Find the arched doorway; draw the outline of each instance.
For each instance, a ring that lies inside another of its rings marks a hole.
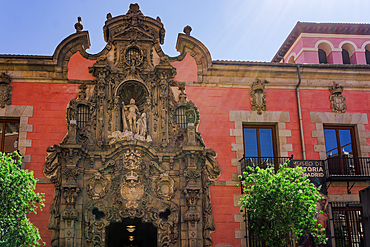
[[[133,219],[125,218],[122,222],[118,223],[111,223],[106,229],[106,246],[109,247],[153,247],[157,246],[157,230],[152,223],[144,223],[138,218]]]

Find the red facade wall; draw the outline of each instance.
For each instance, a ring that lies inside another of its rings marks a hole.
[[[71,99],[77,97],[78,89],[78,85],[70,84],[34,83],[12,82],[13,89],[12,100],[12,105],[30,105],[34,106],[33,113],[33,117],[29,117],[29,124],[33,125],[33,132],[27,134],[27,139],[32,139],[32,147],[28,147],[26,151],[27,156],[32,154],[30,163],[25,163],[25,168],[34,171],[35,178],[44,178],[42,169],[47,155],[46,151],[47,147],[60,143],[67,132],[66,113],[66,106]],[[45,193],[45,206],[43,210],[36,215],[32,214],[28,215],[37,228],[39,228],[42,239],[49,247],[51,238],[51,231],[46,230],[50,214],[50,206],[52,202],[54,191],[54,184],[37,184],[36,191],[41,193]]]
[[[77,52],[71,56],[69,61],[68,64],[68,79],[83,80],[92,80],[96,79],[93,77],[91,73],[89,73],[88,67],[92,67],[96,60],[89,60],[84,58],[80,53],[81,52]]]
[[[202,135],[206,146],[213,149],[217,152],[217,160],[221,168],[221,175],[218,181],[228,181],[232,180],[232,175],[237,173],[236,167],[231,166],[231,159],[236,158],[235,152],[231,151],[231,144],[235,142],[235,137],[230,137],[230,129],[234,129],[234,123],[229,121],[229,110],[241,110],[250,111],[250,89],[207,87],[186,86],[186,92],[189,100],[193,101],[198,107],[200,114],[200,122],[198,130]],[[216,230],[212,235],[214,246],[240,246],[240,240],[234,238],[236,230],[240,229],[239,223],[235,223],[234,215],[239,214],[239,208],[234,206],[233,199],[233,195],[240,194],[240,189],[235,187],[219,186],[211,186],[211,199]],[[294,154],[294,159],[302,159],[301,145],[297,105],[296,94],[295,89],[272,89],[266,88],[266,105],[267,111],[289,111],[290,118],[290,122],[286,124],[286,129],[291,131],[291,137],[287,137],[287,143],[293,145],[293,151],[288,154]],[[301,89],[300,92],[304,133],[307,159],[319,159],[319,154],[314,151],[314,147],[317,143],[317,138],[312,138],[311,131],[316,129],[316,125],[311,122],[310,112],[332,112],[330,106],[330,94],[329,90],[311,90]],[[358,112],[370,114],[370,109],[365,109],[370,102],[370,92],[356,91],[344,91],[344,95],[346,96],[347,112]],[[329,194],[347,194],[347,187],[333,187],[328,189]],[[352,190],[352,194],[358,194],[358,191],[365,187],[355,187]],[[365,125],[366,130],[370,129],[370,125]]]
[[[192,57],[188,54],[186,54],[183,60],[174,62],[171,63],[172,66],[176,68],[177,73],[174,79],[175,81],[179,81],[186,82],[186,81],[190,82],[197,81],[197,66],[196,62],[193,57]]]

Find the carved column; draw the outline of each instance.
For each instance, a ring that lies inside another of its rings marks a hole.
[[[185,196],[188,205],[188,209],[184,217],[184,219],[188,224],[188,236],[189,242],[188,246],[191,247],[196,247],[197,245],[198,231],[198,223],[200,220],[200,215],[197,209],[197,203],[199,199],[199,197],[200,187],[192,180],[188,181],[188,185],[184,188],[182,192]]]
[[[81,226],[76,226],[79,224],[81,225],[81,221],[79,219],[79,214],[80,208],[76,208],[77,201],[79,193],[81,190],[78,184],[77,178],[81,171],[77,166],[78,161],[80,157],[80,153],[78,151],[81,147],[81,145],[75,144],[63,144],[61,145],[67,152],[65,158],[65,164],[62,165],[62,184],[61,188],[64,201],[61,206],[61,226],[60,245],[71,247],[77,246],[77,242],[81,241],[80,237],[78,239],[77,233],[77,229],[80,229]]]
[[[116,131],[120,131],[120,113],[121,109],[120,108],[119,98],[117,95],[114,99],[113,114],[113,127],[112,132]]]

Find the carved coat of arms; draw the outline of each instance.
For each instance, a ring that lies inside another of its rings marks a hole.
[[[251,99],[251,107],[252,111],[257,111],[257,114],[262,114],[262,111],[266,111],[266,98],[265,85],[267,82],[266,80],[264,81],[257,79],[257,81],[252,84],[250,95]]]
[[[343,86],[342,86],[337,83],[333,82],[333,86],[329,89],[332,95],[330,96],[331,108],[334,113],[345,113],[345,111],[347,108],[345,101],[346,97],[342,94],[343,90]]]
[[[5,105],[10,105],[11,103],[11,93],[12,89],[10,76],[5,73],[0,73],[0,107],[4,109]]]

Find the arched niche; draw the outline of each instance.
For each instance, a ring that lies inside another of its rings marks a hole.
[[[148,87],[143,83],[137,80],[129,80],[122,82],[117,88],[115,95],[119,97],[121,101],[122,102],[126,105],[130,105],[130,100],[133,99],[135,100],[135,105],[139,108],[140,112],[143,112],[145,104],[147,99],[150,95]]]

